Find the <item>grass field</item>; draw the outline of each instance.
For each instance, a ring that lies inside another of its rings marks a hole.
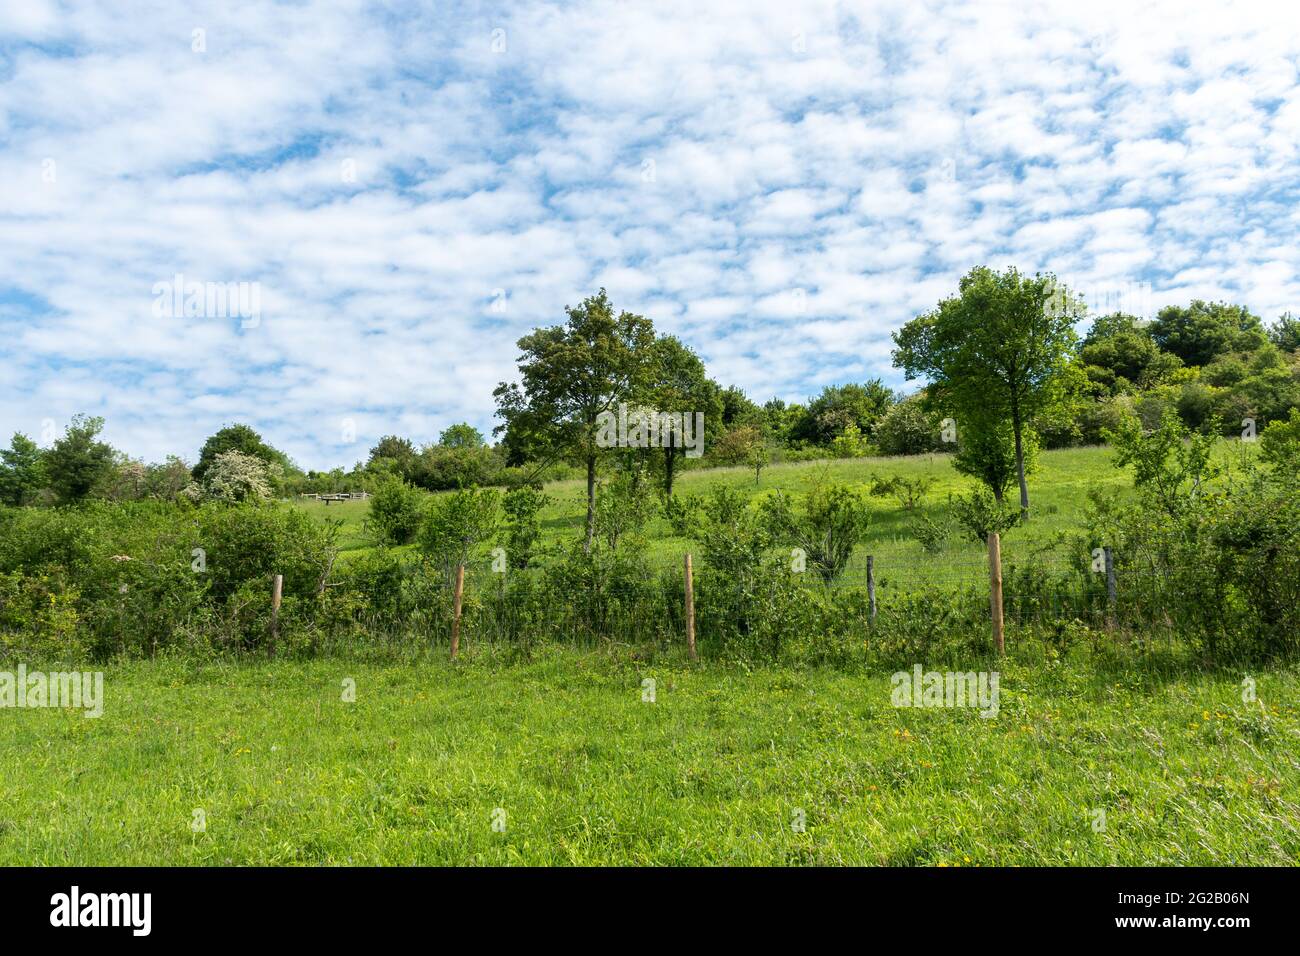
[[[362,662],[357,654],[312,661],[150,661],[106,666],[104,716],[92,720],[73,710],[0,709],[0,748],[19,757],[0,785],[0,864],[515,864],[1286,865],[1300,860],[1300,675],[1294,666],[1249,674],[1159,664],[1156,657],[1090,659],[1081,644],[1064,663],[1044,659],[1012,633],[1000,673],[1000,711],[989,719],[968,708],[895,708],[888,672],[684,662],[675,648],[649,659],[617,643],[593,650],[541,645],[528,656],[469,637],[466,656]],[[1035,521],[1007,536],[1011,548],[1078,531],[1088,488],[1128,493],[1130,478],[1113,468],[1104,448],[1046,452],[1032,486]],[[963,483],[943,456],[773,466],[755,491],[805,489],[822,474],[856,485],[877,474],[932,473],[938,480],[925,507],[939,510]],[[896,502],[872,498],[876,520],[864,546],[884,568],[984,561],[981,547],[954,540],[940,557],[923,554]],[[544,524],[550,541],[577,538],[582,522],[582,484],[552,484]],[[344,524],[344,546],[352,556],[372,545],[362,527],[366,504],[303,506]],[[751,471],[687,472],[678,487],[687,495],[720,481],[755,489]],[[655,554],[669,561],[689,546],[660,523],[652,531]],[[1258,701],[1243,701],[1242,681],[1256,680]],[[657,682],[654,702],[642,700],[645,679]]]
[[[0,790],[0,864],[917,864],[1294,864],[1300,855],[1299,675],[1293,671],[1259,675],[1259,704],[1242,703],[1239,676],[1107,676],[1074,665],[1027,668],[1009,660],[1002,670],[1001,710],[995,719],[958,709],[903,710],[891,706],[889,675],[704,666],[641,668],[613,657],[556,650],[527,663],[501,663],[485,657],[376,666],[341,661],[207,666],[154,662],[108,668],[103,718],[56,710],[10,710],[0,715],[0,747],[17,757]],[[655,703],[641,700],[645,677],[658,681]],[[341,700],[345,678],[355,681],[355,703]],[[191,830],[195,809],[205,811],[206,832]],[[802,810],[807,831],[791,828]]]

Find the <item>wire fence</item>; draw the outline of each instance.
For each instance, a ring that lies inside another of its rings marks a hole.
[[[527,642],[551,638],[582,643],[656,641],[675,644],[688,640],[698,614],[701,641],[786,625],[809,626],[868,635],[881,627],[910,628],[929,620],[931,629],[975,625],[987,629],[998,642],[1004,626],[1042,625],[1050,629],[1079,623],[1096,628],[1169,618],[1168,607],[1176,599],[1185,566],[1150,564],[1100,548],[1081,553],[1059,542],[1050,545],[1016,542],[994,558],[964,552],[927,555],[857,554],[839,574],[824,576],[798,554],[779,555],[761,570],[723,572],[695,555],[694,576],[688,576],[683,559],[569,565],[562,562],[520,569],[489,557],[469,562],[459,576],[444,569],[424,591],[399,597],[435,636],[455,634],[465,641]]]

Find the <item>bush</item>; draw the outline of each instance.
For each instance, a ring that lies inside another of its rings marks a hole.
[[[1004,533],[1017,525],[1021,519],[1018,509],[1008,504],[997,501],[985,487],[979,486],[967,495],[951,499],[954,517],[969,538],[980,543],[985,543],[991,533]]]
[[[492,536],[498,524],[501,495],[498,491],[466,489],[454,493],[437,496],[431,501],[421,525],[417,543],[421,552],[443,575],[445,580],[450,582],[458,565],[468,563],[480,546]]]
[[[938,416],[925,410],[922,396],[912,396],[890,407],[876,426],[872,437],[881,454],[889,456],[912,455],[941,450],[940,440],[941,430]]]
[[[842,574],[854,549],[865,533],[870,521],[870,511],[857,493],[838,483],[820,483],[803,496],[802,507],[797,507],[790,496],[778,491],[763,501],[762,513],[777,539],[803,550],[810,565],[826,583]]]
[[[378,486],[370,499],[369,512],[369,524],[383,543],[393,545],[405,545],[415,540],[423,517],[425,494],[399,478],[391,477]]]

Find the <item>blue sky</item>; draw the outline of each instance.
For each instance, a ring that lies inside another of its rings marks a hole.
[[[698,349],[719,381],[741,385],[754,398],[802,399],[827,384],[879,375],[902,386],[889,361],[889,332],[945,296],[974,263],[1054,271],[1095,305],[1144,313],[1199,297],[1242,301],[1269,319],[1300,306],[1300,14],[1294,6],[1161,3],[570,3],[564,4],[100,3],[23,1],[0,19],[0,431],[43,438],[77,412],[104,415],[113,444],[145,460],[176,452],[192,461],[203,438],[225,422],[248,421],[307,468],[353,464],[385,432],[427,441],[459,419],[492,427],[492,387],[513,376],[517,337],[604,285],[618,306],[645,314]],[[258,321],[216,310],[160,315],[158,288],[180,273],[187,282],[257,284]]]

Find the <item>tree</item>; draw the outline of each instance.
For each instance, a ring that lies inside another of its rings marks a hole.
[[[595,530],[596,473],[600,449],[596,442],[597,422],[602,412],[611,412],[618,401],[631,399],[644,387],[649,353],[655,335],[650,320],[625,311],[616,314],[604,288],[575,307],[566,307],[567,324],[537,330],[519,340],[521,385],[501,383],[494,392],[498,416],[506,423],[495,430],[515,434],[515,441],[540,453],[569,454],[585,463],[587,495],[585,552],[589,554]]]
[[[1267,336],[1260,319],[1244,307],[1221,302],[1213,303],[1195,300],[1187,307],[1169,306],[1160,310],[1151,328],[1152,337],[1160,348],[1176,356],[1189,366],[1204,366],[1222,353],[1234,351],[1251,351],[1263,344]]]
[[[818,397],[810,401],[804,415],[793,431],[793,438],[826,448],[851,425],[856,427],[861,436],[870,436],[881,418],[895,402],[893,394],[878,377],[863,384],[852,383],[825,387]]]
[[[479,440],[479,445],[473,445],[465,434],[451,434],[452,445],[440,443],[425,446],[410,465],[411,483],[431,491],[476,487],[491,483],[502,465],[497,452]],[[449,429],[442,434],[447,437]]]
[[[221,454],[235,450],[243,455],[259,459],[270,468],[277,465],[282,469],[292,469],[292,463],[286,455],[265,443],[257,432],[248,425],[236,424],[223,427],[207,439],[201,449],[198,461],[193,470],[193,477],[201,485],[205,484],[206,474]]]
[[[1285,352],[1295,352],[1300,349],[1300,321],[1292,313],[1286,312],[1269,328],[1268,334],[1270,339],[1277,347]]]
[[[164,463],[148,465],[145,470],[145,493],[150,497],[165,500],[174,500],[185,488],[191,480],[191,469],[183,460],[175,456],[168,456]]]
[[[695,413],[702,414],[706,429],[711,428],[721,432],[723,407],[720,386],[707,376],[704,364],[695,352],[672,335],[656,338],[652,349],[644,400],[655,411],[691,416],[688,423],[693,426]],[[675,430],[670,441],[664,441],[663,454],[664,492],[671,498],[677,464],[687,451]],[[704,435],[695,435],[694,440],[703,448]]]
[[[104,424],[102,417],[89,417],[79,414],[74,417],[64,433],[43,456],[50,485],[60,502],[75,502],[83,499],[104,482],[112,472],[115,464],[115,451],[110,445],[97,440]]]
[[[891,407],[878,422],[874,437],[876,445],[880,453],[887,456],[912,455],[939,450],[942,430],[939,417],[925,408],[924,394],[916,394],[906,398]]]
[[[929,394],[942,406],[954,411],[959,421],[986,422],[1000,416],[1012,424],[1022,519],[1029,517],[1029,499],[1025,473],[1025,429],[1034,416],[1064,399],[1065,374],[1077,340],[1072,326],[1084,316],[1083,307],[1050,275],[1023,276],[1014,268],[1000,272],[977,266],[960,281],[959,295],[942,301],[934,311],[913,319],[894,335],[894,363],[904,369],[908,378],[930,377]]]
[[[1141,325],[1135,317],[1117,313],[1096,320],[1081,344],[1080,358],[1095,393],[1108,395],[1127,392],[1136,387],[1148,387],[1159,384],[1183,364],[1177,356],[1163,351],[1158,347],[1149,327]]]
[[[958,432],[958,450],[953,460],[953,466],[958,472],[977,479],[987,487],[1000,507],[1003,503],[1006,493],[1017,478],[1019,465],[1014,434],[1009,422],[1001,419],[992,421],[961,423]],[[1032,429],[1026,428],[1022,436],[1023,461],[1027,475],[1034,472],[1037,461],[1038,444],[1037,437]]]
[[[269,498],[272,493],[268,464],[261,458],[232,449],[218,454],[208,467],[201,487],[203,498],[231,503],[260,501]]]
[[[439,444],[445,447],[455,449],[480,449],[486,444],[483,434],[467,423],[459,423],[449,427],[442,432],[439,437]]]
[[[723,464],[744,465],[754,468],[756,485],[760,478],[762,469],[768,462],[770,454],[765,437],[760,428],[753,426],[746,426],[727,431],[714,446],[714,457]]]
[[[764,410],[746,396],[742,389],[736,386],[729,386],[722,390],[720,397],[722,404],[722,425],[725,430],[748,426],[761,427],[764,417]]]
[[[414,463],[417,452],[412,442],[408,439],[393,435],[382,436],[376,445],[370,449],[367,466],[379,471],[389,466],[398,475],[408,481],[412,480],[414,473]]]
[[[29,505],[36,501],[39,494],[47,485],[46,471],[41,450],[33,440],[20,433],[15,433],[8,449],[0,450],[0,502],[13,506]]]

